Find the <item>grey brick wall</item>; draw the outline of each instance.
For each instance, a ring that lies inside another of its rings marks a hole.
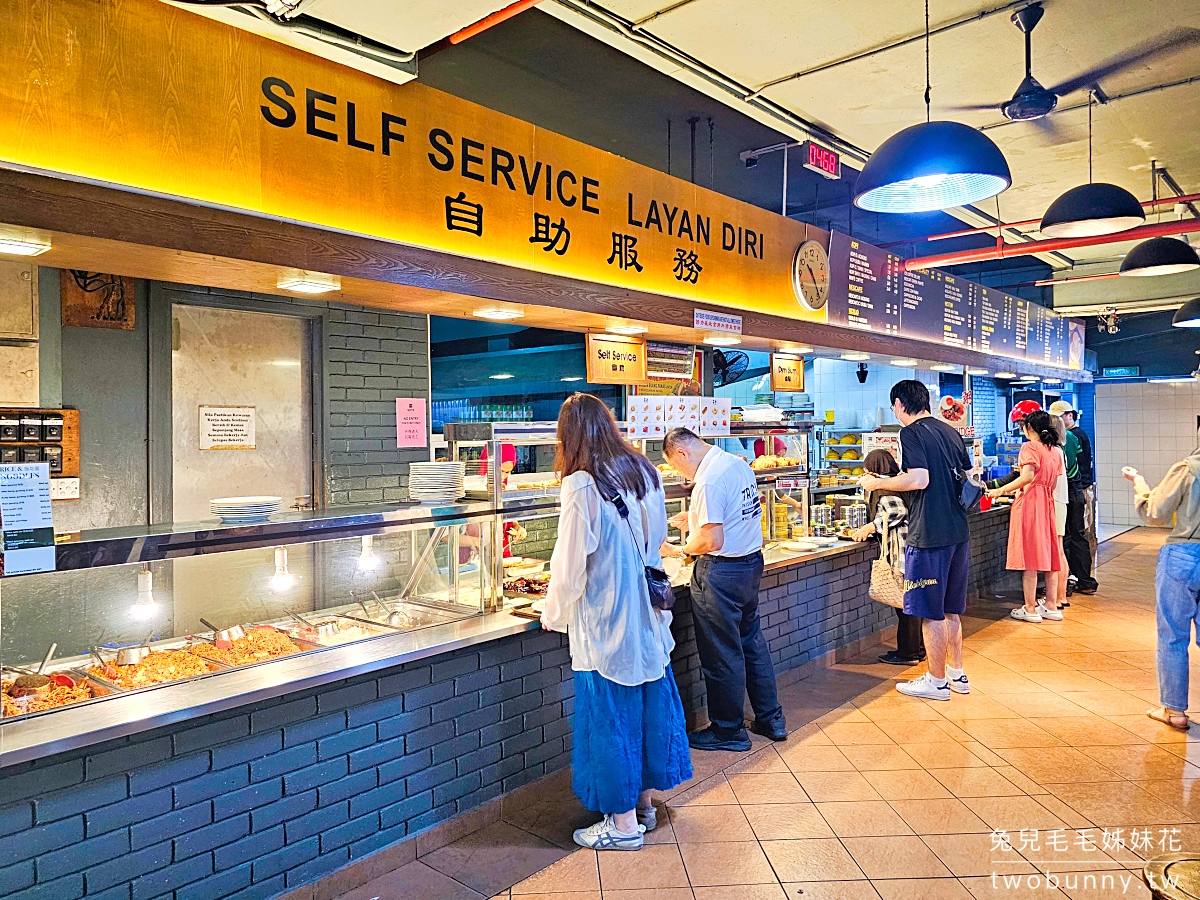
[[[524,520],[520,520],[527,533],[527,540],[520,542],[514,542],[510,545],[513,555],[549,560],[557,537],[557,528],[558,520],[557,516]]]
[[[239,300],[250,301],[255,309],[272,308],[313,319],[320,325],[324,407],[325,502],[331,506],[407,499],[407,463],[429,459],[427,450],[400,450],[395,447],[395,401],[398,396],[429,399],[428,318],[423,315],[366,308],[313,299],[283,297],[175,284],[162,286],[171,301],[210,301],[237,308]]]
[[[969,591],[975,596],[991,591],[1019,588],[1020,573],[1006,570],[1008,532],[1010,519],[1010,509],[998,507],[990,511],[972,516],[969,521],[971,546]]]
[[[0,895],[10,900],[70,900],[99,897],[109,900],[267,898],[311,881],[369,853],[569,764],[573,685],[565,636],[529,632],[481,646],[146,734],[4,770],[0,782]]]

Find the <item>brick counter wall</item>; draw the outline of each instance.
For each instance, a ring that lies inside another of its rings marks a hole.
[[[82,750],[0,770],[0,895],[9,900],[208,900],[269,898],[300,886],[569,764],[574,691],[565,636],[532,631],[479,646]],[[893,622],[891,609],[866,598],[873,545],[865,544],[838,556],[766,574],[760,610],[773,659],[783,681],[806,664],[871,636]],[[706,702],[686,589],[675,606],[673,669],[691,722],[700,718]],[[983,583],[998,557],[983,544],[996,542],[1004,513],[972,521]]]

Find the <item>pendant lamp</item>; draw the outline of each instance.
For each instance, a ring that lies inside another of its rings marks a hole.
[[[999,194],[1011,184],[1011,174],[1005,158],[993,141],[981,132],[964,124],[946,121],[930,122],[929,31],[928,0],[925,9],[926,86],[925,90],[926,122],[902,130],[885,141],[868,160],[855,185],[854,205],[872,212],[909,213],[933,211],[974,203]]]
[[[1116,184],[1092,182],[1092,106],[1095,92],[1090,90],[1088,108],[1088,150],[1089,182],[1071,189],[1058,197],[1045,212],[1040,227],[1041,233],[1052,238],[1081,237],[1114,233],[1129,229],[1145,222],[1145,214],[1140,203],[1132,193]]]
[[[1168,237],[1155,237],[1138,244],[1126,256],[1121,264],[1119,275],[1124,276],[1146,277],[1182,273],[1200,268],[1200,257],[1189,244],[1179,239]]]
[[[1192,328],[1200,328],[1200,297],[1196,297],[1188,301],[1176,311],[1172,321],[1173,327]]]

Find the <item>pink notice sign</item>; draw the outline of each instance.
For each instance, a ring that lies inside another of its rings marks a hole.
[[[396,398],[397,436],[397,448],[426,448],[428,441],[426,403],[425,399],[416,399]]]

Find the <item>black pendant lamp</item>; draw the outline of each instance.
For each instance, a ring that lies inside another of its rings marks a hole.
[[[1172,321],[1173,327],[1192,328],[1200,328],[1200,297],[1196,297],[1188,301],[1176,311]]]
[[[1145,277],[1174,274],[1190,271],[1200,268],[1200,257],[1189,244],[1179,239],[1168,237],[1155,237],[1138,244],[1126,256],[1120,265],[1120,276]]]
[[[1071,189],[1057,198],[1046,211],[1040,225],[1041,234],[1054,238],[1080,237],[1116,233],[1142,224],[1146,218],[1141,204],[1131,192],[1117,185],[1092,182],[1092,107],[1095,91],[1089,91],[1088,116],[1088,149],[1089,183]]]
[[[868,160],[855,184],[854,205],[873,212],[908,213],[933,211],[974,203],[999,194],[1011,184],[1011,173],[1002,153],[992,140],[981,132],[961,123],[930,120],[929,33],[929,14],[927,0],[925,8],[926,79],[925,98],[927,122],[901,130],[882,144]]]

